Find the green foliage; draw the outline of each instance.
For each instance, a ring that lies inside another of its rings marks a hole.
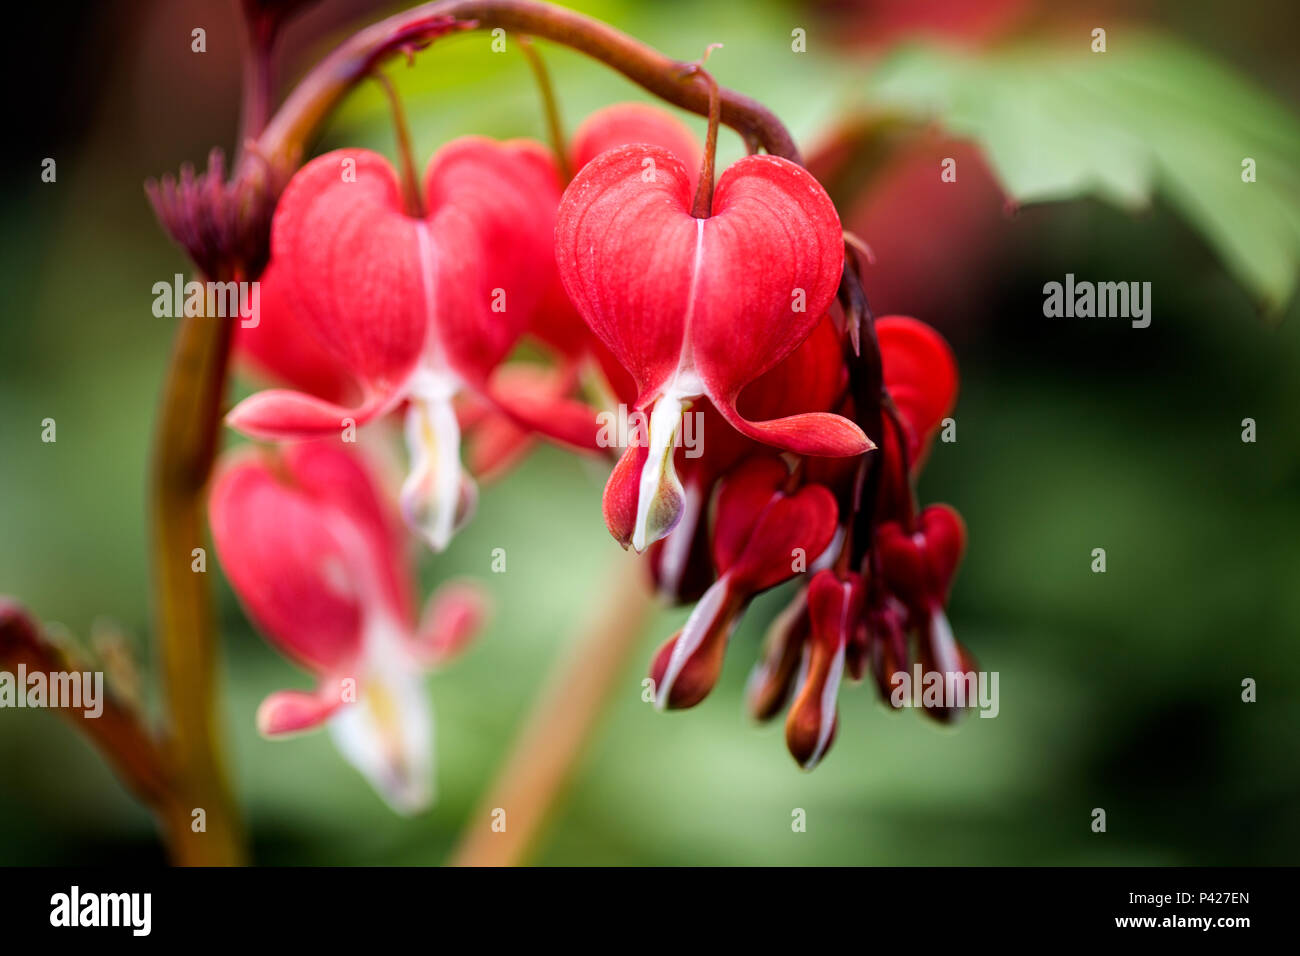
[[[1134,211],[1159,195],[1195,227],[1262,307],[1275,311],[1283,307],[1295,289],[1300,252],[1300,123],[1267,92],[1198,51],[1166,36],[1112,34],[1107,53],[1091,53],[1086,38],[1070,49],[1041,42],[978,55],[929,46],[910,47],[888,58],[873,74],[862,93],[865,106],[894,108],[938,120],[955,133],[980,143],[1009,194],[1022,204],[1094,196]],[[1255,160],[1257,182],[1243,182],[1244,159]]]

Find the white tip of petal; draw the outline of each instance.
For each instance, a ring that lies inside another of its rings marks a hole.
[[[393,662],[394,666],[368,675],[359,683],[357,700],[337,713],[329,723],[331,734],[340,753],[364,775],[393,810],[404,815],[419,813],[432,805],[434,798],[433,716],[426,688],[420,675],[399,662]]]
[[[401,490],[400,502],[404,521],[435,551],[441,552],[446,549],[454,535],[472,516],[477,504],[477,487],[460,463],[460,429],[449,396],[424,398],[412,397],[406,418],[405,431],[411,468]]]

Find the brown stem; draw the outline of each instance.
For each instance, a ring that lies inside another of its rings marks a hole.
[[[713,76],[702,68],[713,50],[722,44],[711,44],[700,61],[689,69],[688,73],[702,79],[708,91],[709,102],[706,138],[701,168],[691,215],[698,219],[709,218],[712,213],[712,199],[714,186],[717,137],[720,118],[720,88]]]
[[[549,137],[559,170],[566,184],[572,180],[573,172],[569,159],[567,144],[556,96],[545,63],[529,37],[521,36],[517,39],[533,73],[542,101],[543,109]]]
[[[345,94],[383,60],[404,49],[424,44],[452,30],[471,27],[496,29],[543,38],[571,47],[605,63],[664,100],[702,115],[708,115],[710,94],[686,72],[692,64],[672,60],[650,47],[597,20],[554,5],[528,0],[436,0],[413,8],[368,27],[347,40],[306,75],[271,119],[259,142],[259,153],[276,163],[291,163]],[[726,89],[720,91],[720,120],[775,155],[801,163],[801,156],[788,130],[769,110],[750,98]]]
[[[273,101],[274,75],[272,54],[273,44],[273,32],[259,25],[250,24],[243,62],[243,91],[238,146],[241,152],[245,143],[255,138],[264,129],[269,118]]]
[[[169,782],[163,754],[137,712],[110,693],[103,702],[102,713],[93,718],[86,716],[84,709],[59,708],[61,714],[89,738],[132,792],[145,803],[156,808],[168,803]],[[47,639],[36,622],[18,604],[0,598],[0,667],[13,671],[21,665],[30,673],[50,674],[87,671],[87,665]]]
[[[377,70],[374,76],[383,89],[389,101],[394,124],[402,176],[403,196],[406,215],[416,219],[424,219],[426,214],[417,174],[411,137],[404,110],[394,85],[388,76]]]
[[[184,865],[236,865],[244,861],[243,836],[225,774],[217,727],[217,651],[208,575],[192,570],[194,548],[206,548],[204,492],[215,454],[232,328],[231,319],[198,316],[182,318],[162,394],[151,468],[151,553],[154,579],[156,633],[160,648],[169,723],[168,751],[183,817],[167,826],[169,847],[175,862]],[[188,816],[196,809],[204,810],[206,832],[193,832]]]
[[[451,861],[456,866],[505,866],[519,864],[536,847],[542,830],[573,772],[621,673],[641,637],[643,622],[653,603],[640,561],[624,560],[616,564],[605,590],[606,598],[549,677],[546,688],[527,719],[487,796],[473,814]],[[493,830],[494,814],[504,810],[505,830]]]

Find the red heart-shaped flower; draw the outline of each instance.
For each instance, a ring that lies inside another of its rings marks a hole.
[[[843,266],[842,232],[833,204],[815,179],[798,165],[777,157],[757,155],[744,158],[723,172],[714,191],[712,214],[703,220],[691,215],[691,175],[675,154],[643,143],[607,151],[588,164],[565,192],[556,224],[557,258],[566,290],[589,326],[636,379],[640,408],[665,395],[683,398],[707,396],[735,428],[753,438],[799,453],[838,456],[858,454],[871,447],[858,427],[837,415],[811,414],[764,422],[748,422],[734,408],[740,389],[792,352],[811,332],[834,297]]]

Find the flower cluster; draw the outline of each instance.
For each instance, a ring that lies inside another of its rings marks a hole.
[[[964,673],[969,658],[952,637],[942,608],[965,541],[957,512],[940,505],[915,514],[911,487],[936,429],[956,398],[956,365],[939,334],[914,319],[890,316],[873,323],[884,387],[871,392],[835,298],[846,268],[844,240],[836,211],[820,184],[800,166],[773,156],[747,156],[722,173],[705,215],[690,206],[698,184],[680,153],[637,143],[608,151],[586,164],[564,195],[557,223],[557,257],[565,289],[592,331],[629,374],[635,386],[634,407],[648,418],[648,428],[630,441],[605,487],[604,512],[609,531],[626,547],[647,550],[661,593],[695,606],[684,627],[661,647],[650,668],[659,708],[686,708],[701,702],[718,680],[728,639],[755,595],[795,578],[808,579],[788,611],[777,621],[749,688],[754,716],[771,718],[790,697],[786,743],[801,766],[813,767],[835,737],[835,697],[843,672],[861,678],[869,665],[887,700],[896,674],[916,659],[929,669]],[[684,413],[699,408],[704,453],[690,458],[677,440]],[[878,422],[878,446],[861,426]]]
[[[800,576],[807,584],[774,632],[749,692],[755,714],[770,717],[794,689],[787,734],[791,750],[805,767],[817,763],[834,734],[834,696],[843,670],[860,677],[869,662],[882,686],[910,660],[906,634],[916,632],[920,659],[955,668],[966,659],[947,629],[942,606],[961,548],[961,525],[949,509],[912,510],[911,483],[934,428],[953,403],[956,379],[951,356],[937,334],[910,318],[875,322],[886,391],[865,389],[837,297],[845,273],[845,246],[837,211],[816,179],[796,163],[770,155],[749,155],[726,170],[712,189],[712,166],[681,122],[654,108],[622,104],[592,114],[577,132],[566,159],[577,175],[566,187],[553,154],[538,143],[465,137],[441,147],[416,185],[374,152],[345,148],[314,158],[289,180],[274,212],[259,324],[237,330],[236,352],[278,386],[248,396],[229,413],[229,425],[274,447],[234,454],[211,490],[215,546],[249,615],[283,652],[317,677],[315,691],[272,694],[258,714],[262,732],[276,736],[328,723],[341,750],[399,810],[416,810],[430,799],[432,723],[420,676],[464,645],[484,614],[483,600],[469,584],[445,585],[418,620],[401,522],[432,549],[443,550],[476,507],[476,480],[502,472],[540,435],[575,450],[600,453],[599,415],[582,391],[594,378],[603,403],[629,407],[648,422],[619,452],[602,501],[608,530],[626,547],[645,552],[660,591],[677,601],[698,601],[685,627],[660,650],[652,667],[660,707],[685,708],[702,700],[716,682],[729,635],[755,595]],[[401,420],[408,460],[396,508],[356,438]],[[677,441],[688,409],[703,423],[704,454],[688,457]],[[550,357],[545,364],[513,357],[526,339]],[[863,426],[888,424],[874,443]]]

